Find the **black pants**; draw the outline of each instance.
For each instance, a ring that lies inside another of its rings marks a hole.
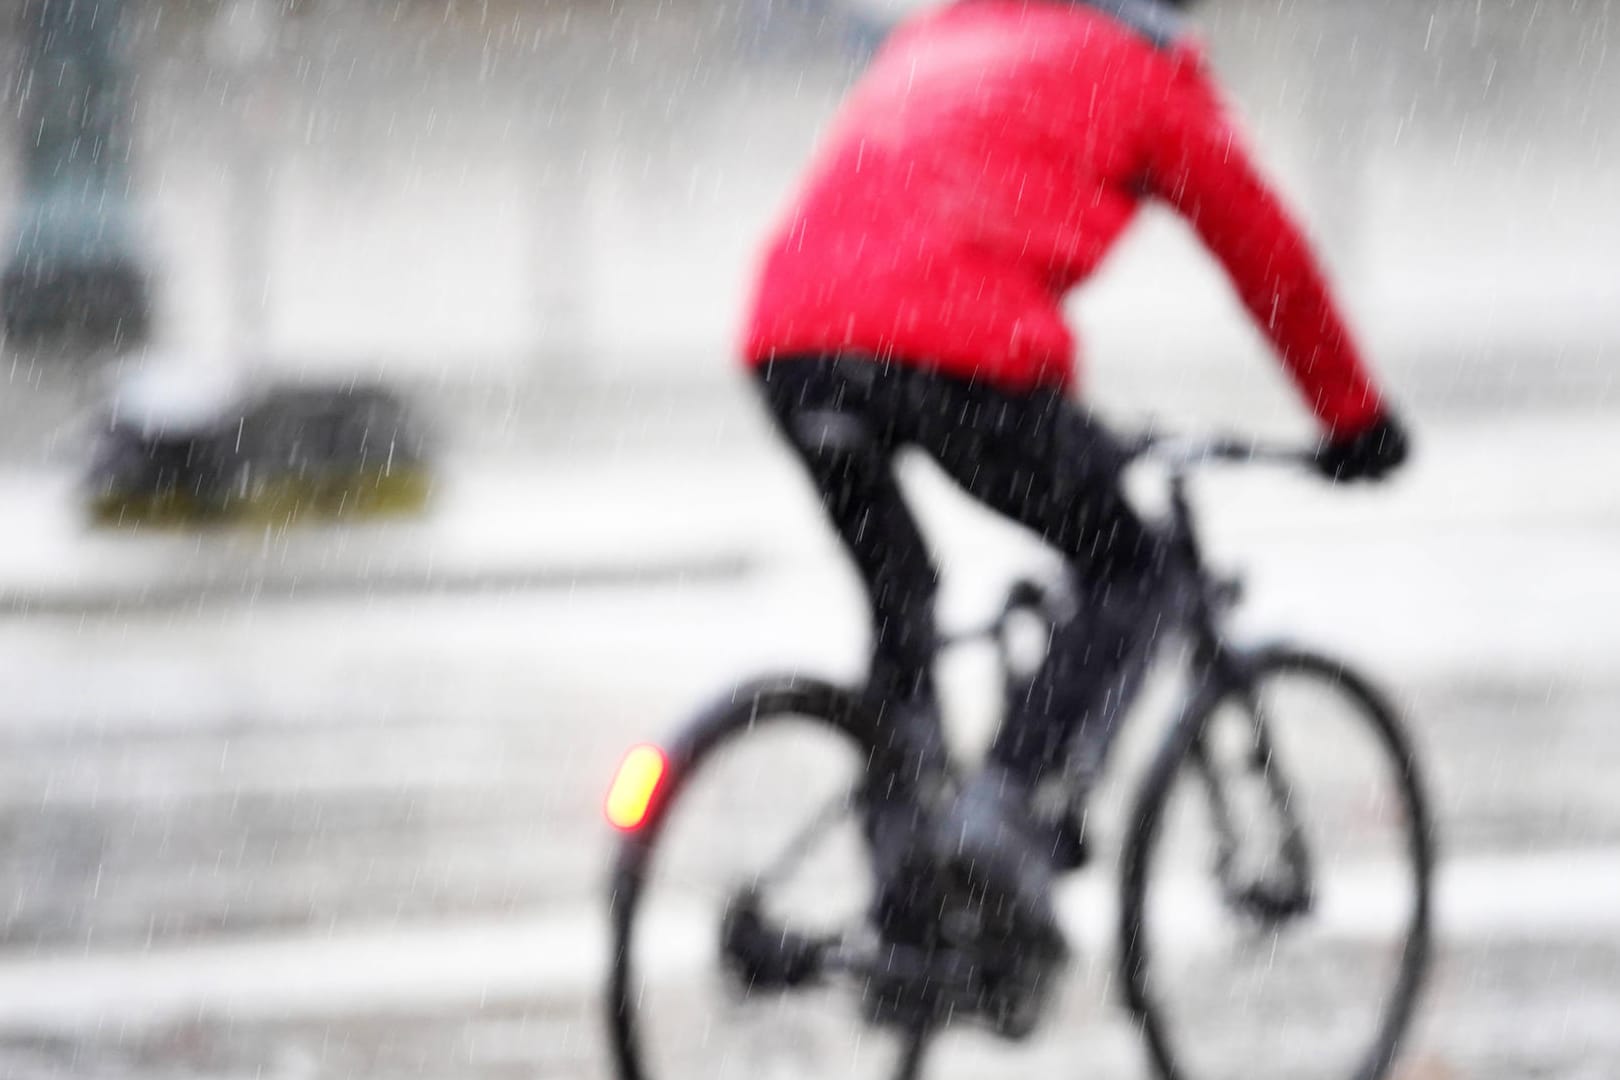
[[[991,758],[1034,781],[1080,742],[1100,760],[1141,669],[1154,631],[1151,610],[1163,590],[1162,542],[1136,515],[1119,491],[1124,456],[1116,440],[1077,405],[1053,390],[1016,394],[935,372],[858,357],[808,357],[774,361],[758,370],[761,390],[783,434],[808,469],[832,523],[859,570],[871,600],[873,653],[869,691],[877,707],[938,718],[931,672],[935,648],[934,601],[939,574],[893,474],[895,453],[910,445],[930,455],[972,497],[1037,534],[1064,557],[1072,569],[1081,614],[1060,630],[1028,693],[1013,703],[992,747]]]

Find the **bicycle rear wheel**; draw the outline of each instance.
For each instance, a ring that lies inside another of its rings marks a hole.
[[[860,983],[830,970],[833,949],[865,932],[873,889],[870,865],[851,800],[873,757],[880,754],[852,696],[830,685],[784,678],[743,687],[702,714],[667,751],[667,763],[644,819],[623,840],[613,878],[611,909],[614,946],[608,996],[609,1023],[618,1074],[623,1080],[750,1079],[777,1076],[914,1077],[921,1066],[927,1031],[870,1027],[862,1021]]]
[[[1244,685],[1221,687],[1179,721],[1143,779],[1125,852],[1121,905],[1121,962],[1128,1000],[1158,1071],[1167,1080],[1281,1079],[1374,1080],[1387,1074],[1411,1017],[1429,955],[1431,830],[1417,761],[1393,709],[1368,683],[1329,659],[1276,649],[1252,659]]]

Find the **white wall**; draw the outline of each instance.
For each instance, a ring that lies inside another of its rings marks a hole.
[[[809,1],[776,4],[768,21],[750,3],[488,4],[303,2],[292,17],[262,0],[272,37],[255,77],[224,62],[215,10],[253,10],[256,0],[206,5],[147,0],[132,43],[142,63],[140,181],[161,266],[161,335],[167,342],[208,351],[243,335],[273,362],[301,369],[377,368],[452,380],[559,380],[582,372],[663,382],[723,371],[757,240],[859,59]],[[1449,372],[1526,384],[1604,380],[1620,337],[1620,137],[1620,28],[1608,2],[1479,5],[1470,0],[1377,0],[1352,8],[1332,0],[1210,0],[1203,19],[1212,48],[1282,185],[1303,203],[1375,352],[1389,365],[1444,390]],[[1221,280],[1174,222],[1147,220],[1076,308],[1099,385],[1129,398],[1135,371],[1166,369],[1271,395],[1276,384]]]

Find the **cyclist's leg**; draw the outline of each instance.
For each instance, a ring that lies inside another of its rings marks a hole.
[[[1067,558],[1074,574],[1081,609],[1077,617],[1058,629],[1046,661],[1021,701],[1013,702],[992,747],[991,759],[1032,787],[1049,768],[1073,762],[1085,766],[1101,762],[1147,666],[1153,645],[1173,603],[1161,539],[1139,519],[1122,494],[1121,473],[1126,459],[1115,439],[1082,408],[1054,392],[1011,394],[949,378],[926,376],[916,379],[911,414],[919,418],[915,437],[972,496],[1035,532]]]
[[[875,366],[863,360],[854,369],[830,359],[802,359],[776,363],[760,371],[760,388],[785,440],[805,466],[833,526],[859,572],[871,603],[872,655],[865,700],[881,719],[885,736],[903,752],[906,764],[899,776],[878,776],[862,790],[860,801],[863,826],[880,883],[873,916],[895,941],[926,937],[931,921],[930,858],[924,843],[949,767],[933,682],[935,566],[893,474],[892,427],[872,410],[870,378]]]
[[[868,700],[919,768],[943,766],[944,752],[932,671],[935,647],[934,603],[938,574],[924,540],[898,486],[893,470],[893,426],[873,407],[871,378],[878,366],[868,361],[838,361],[832,358],[804,358],[777,362],[759,371],[760,388],[782,435],[806,468],[830,520],[855,565],[869,596],[872,622],[872,656],[867,689]]]

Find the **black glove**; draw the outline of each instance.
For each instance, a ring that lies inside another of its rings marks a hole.
[[[1318,451],[1315,464],[1322,474],[1333,481],[1379,480],[1405,462],[1409,451],[1409,440],[1402,425],[1392,414],[1386,413],[1358,433],[1331,438]]]

